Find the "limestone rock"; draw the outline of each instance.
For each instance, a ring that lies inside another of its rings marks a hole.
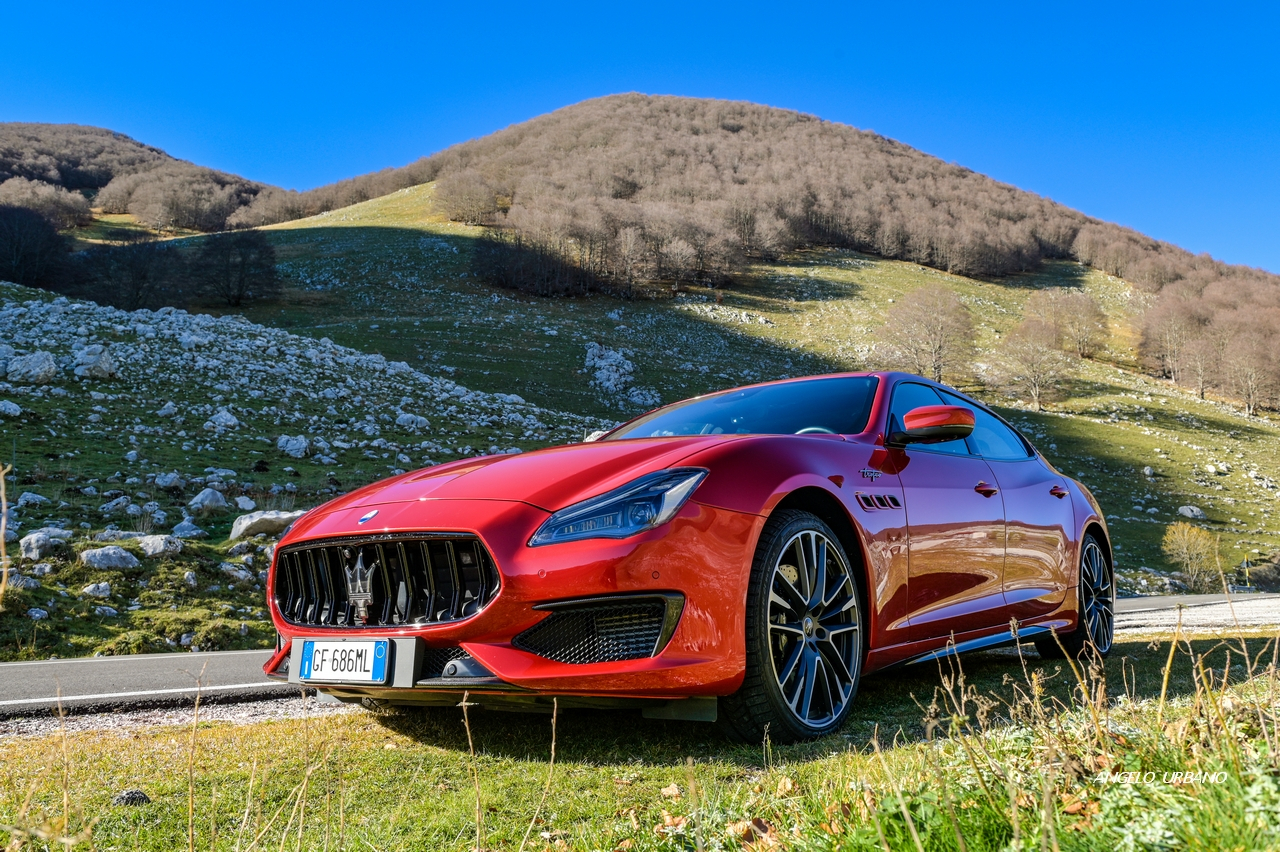
[[[35,531],[23,537],[20,541],[20,546],[22,558],[29,561],[35,562],[49,555],[56,550],[65,546],[67,542],[42,531]]]
[[[117,364],[106,347],[100,344],[96,344],[85,347],[78,352],[75,359],[74,373],[77,377],[96,379],[107,379],[116,377],[118,373]]]
[[[236,564],[224,562],[219,567],[222,572],[227,575],[233,580],[237,582],[243,582],[252,580],[253,576],[251,572]]]
[[[149,557],[154,557],[180,553],[183,547],[182,539],[169,535],[149,535],[139,539],[138,543],[144,554]]]
[[[118,513],[126,510],[131,504],[131,498],[126,495],[122,495],[102,505],[99,509],[103,515],[109,515]]]
[[[55,380],[60,375],[60,370],[52,353],[45,351],[37,351],[29,355],[13,358],[8,362],[7,379],[10,383],[20,384],[46,384]]]
[[[21,407],[9,400],[0,401],[0,416],[13,417],[21,416],[22,412]],[[3,375],[3,371],[0,369],[0,375]]]
[[[271,535],[279,534],[292,523],[304,514],[303,510],[288,512],[276,510],[254,512],[238,517],[233,524],[230,536],[231,541],[263,533]]]
[[[185,518],[173,528],[173,535],[176,537],[189,540],[207,538],[209,533],[200,528],[189,518]]]
[[[282,435],[277,440],[277,447],[280,451],[293,458],[305,458],[310,447],[310,442],[304,435],[292,436]]]
[[[207,486],[188,503],[188,508],[197,515],[202,515],[224,510],[229,506],[225,498],[219,491]]]
[[[105,547],[86,550],[81,553],[79,558],[82,563],[92,568],[99,569],[125,569],[137,567],[139,563],[135,556],[118,545],[110,545]]]
[[[91,597],[105,598],[110,597],[112,590],[109,582],[102,582],[86,585],[82,590],[82,594]]]
[[[156,475],[154,482],[156,488],[168,490],[181,490],[185,485],[185,481],[181,478],[180,474],[175,471],[168,473],[163,473]]]
[[[220,410],[213,415],[205,424],[205,429],[214,430],[233,429],[239,426],[239,420],[232,414],[225,410]]]
[[[1201,508],[1189,505],[1178,507],[1178,515],[1195,520],[1204,520],[1208,517]]]

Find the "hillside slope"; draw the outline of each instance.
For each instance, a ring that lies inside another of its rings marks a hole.
[[[1084,361],[1062,400],[1043,413],[994,391],[977,375],[964,386],[1017,423],[1062,470],[1085,481],[1101,500],[1115,533],[1123,588],[1132,591],[1164,589],[1169,565],[1160,551],[1160,536],[1185,504],[1203,509],[1228,569],[1248,558],[1255,562],[1280,547],[1280,521],[1275,517],[1280,469],[1280,428],[1268,417],[1245,417],[1237,406],[1196,395],[1141,371],[1137,342],[1149,294],[1123,280],[1066,260],[1051,263],[1037,273],[986,281],[838,249],[803,251],[749,266],[731,291],[689,286],[675,298],[627,301],[606,297],[540,299],[489,286],[475,277],[474,262],[484,229],[449,222],[436,205],[433,185],[425,185],[334,212],[268,229],[292,293],[285,308],[261,306],[248,311],[254,320],[333,340],[431,371],[443,370],[468,387],[515,392],[541,406],[619,420],[637,413],[656,400],[669,401],[720,388],[782,376],[890,366],[877,346],[889,307],[916,288],[939,283],[956,293],[973,314],[980,370],[999,341],[1021,321],[1028,298],[1042,289],[1082,290],[1093,296],[1106,313],[1110,337],[1096,359]],[[600,373],[599,352],[614,353],[627,365]]]
[[[269,644],[274,633],[265,619],[259,582],[236,571],[260,572],[269,541],[229,551],[225,539],[241,497],[260,508],[308,508],[335,494],[400,471],[458,458],[579,440],[602,421],[547,411],[513,396],[480,392],[388,359],[228,316],[219,318],[171,310],[126,312],[0,284],[0,393],[4,462],[15,464],[10,531],[18,537],[49,526],[72,531],[70,545],[15,564],[21,575],[0,613],[0,658],[164,649],[191,633],[190,642],[207,649]],[[167,533],[188,515],[211,535],[208,541],[188,540],[180,552],[146,558],[129,532]],[[126,547],[142,564],[96,568],[76,560],[78,552],[111,544]],[[228,504],[212,510],[197,509],[190,501],[210,487]],[[98,582],[110,584],[105,596],[80,591]]]
[[[22,203],[22,199],[54,188],[81,193],[93,199],[93,205],[110,214],[130,214],[151,228],[215,231],[225,229],[229,216],[252,201],[269,186],[171,157],[161,150],[111,130],[78,125],[0,122],[0,203]],[[14,181],[6,190],[4,183]]]

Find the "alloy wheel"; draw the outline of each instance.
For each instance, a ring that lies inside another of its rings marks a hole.
[[[1100,654],[1106,654],[1110,649],[1114,633],[1114,592],[1106,559],[1099,545],[1091,537],[1086,543],[1081,562],[1081,608],[1088,639]]]
[[[773,567],[768,608],[769,643],[774,675],[783,699],[794,716],[807,728],[818,729],[830,724],[841,715],[856,689],[861,659],[861,640],[857,588],[849,566],[840,551],[821,531],[803,530],[790,537]]]

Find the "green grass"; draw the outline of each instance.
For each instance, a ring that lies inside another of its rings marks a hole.
[[[113,214],[95,213],[92,220],[88,225],[69,229],[63,233],[70,240],[72,251],[79,251],[106,243],[114,243],[126,239],[174,238],[193,235],[195,231],[183,230],[161,232],[139,223],[136,218],[129,214]]]
[[[484,849],[516,849],[537,810],[531,849],[738,849],[749,820],[773,831],[788,849],[882,849],[876,825],[894,848],[914,848],[904,809],[927,849],[958,849],[950,813],[955,812],[970,850],[1011,848],[1015,801],[1021,849],[1050,848],[1049,825],[1058,849],[1273,848],[1280,840],[1273,810],[1280,802],[1274,765],[1276,674],[1267,670],[1275,644],[1261,638],[1246,641],[1250,654],[1264,657],[1251,674],[1242,663],[1241,646],[1206,638],[1187,642],[1174,658],[1164,707],[1160,699],[1169,641],[1120,642],[1107,664],[1105,678],[1039,660],[1034,652],[974,655],[959,668],[913,669],[867,678],[843,733],[804,745],[731,744],[712,725],[647,721],[623,712],[566,711],[556,719],[556,764],[550,771],[550,718],[470,711],[474,759],[460,710],[362,712],[242,726],[219,723],[172,727],[0,741],[0,825],[61,830],[64,783],[70,796],[69,830],[90,829],[94,849],[168,850],[187,847],[189,793],[193,800],[195,849],[473,849],[478,780]],[[1097,777],[1104,771],[1224,772],[1221,784],[1108,784]],[[128,788],[143,788],[153,803],[136,809],[110,805],[111,795]],[[537,811],[551,770],[547,804]]]
[[[331,338],[430,370],[445,369],[467,387],[514,392],[549,408],[621,419],[639,408],[598,391],[583,370],[584,345],[593,341],[625,350],[635,365],[636,385],[655,390],[665,402],[741,383],[815,372],[882,367],[873,349],[891,301],[926,283],[942,283],[954,290],[974,313],[980,364],[998,340],[1018,323],[1029,295],[1046,287],[1081,288],[1095,297],[1108,315],[1109,343],[1097,360],[1086,361],[1062,400],[1040,415],[968,378],[956,381],[1018,423],[1061,470],[1084,481],[1103,504],[1116,541],[1123,590],[1159,590],[1169,566],[1158,548],[1165,525],[1179,519],[1177,508],[1191,503],[1205,510],[1227,567],[1262,559],[1280,548],[1280,521],[1274,516],[1280,472],[1280,429],[1271,417],[1246,418],[1229,405],[1202,399],[1139,371],[1135,322],[1142,299],[1125,282],[1074,263],[1049,263],[1041,272],[992,282],[970,279],[911,264],[833,250],[808,251],[750,269],[714,300],[714,291],[695,287],[676,299],[533,299],[482,285],[473,278],[470,260],[479,229],[447,222],[432,209],[429,184],[322,216],[270,228],[287,280],[304,298],[286,307],[264,305],[248,312],[257,321]],[[1207,474],[1205,464],[1230,464],[1230,474]],[[1156,471],[1151,482],[1141,472],[1147,465]]]

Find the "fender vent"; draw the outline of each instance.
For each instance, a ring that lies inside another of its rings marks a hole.
[[[865,509],[871,511],[879,509],[897,509],[901,508],[901,502],[894,496],[877,494],[873,495],[860,492],[856,496],[858,503]]]
[[[674,594],[659,596],[635,596],[591,599],[539,606],[553,611],[551,615],[514,638],[515,647],[560,663],[583,664],[632,660],[656,656],[666,645],[674,631],[683,607],[683,596]]]

